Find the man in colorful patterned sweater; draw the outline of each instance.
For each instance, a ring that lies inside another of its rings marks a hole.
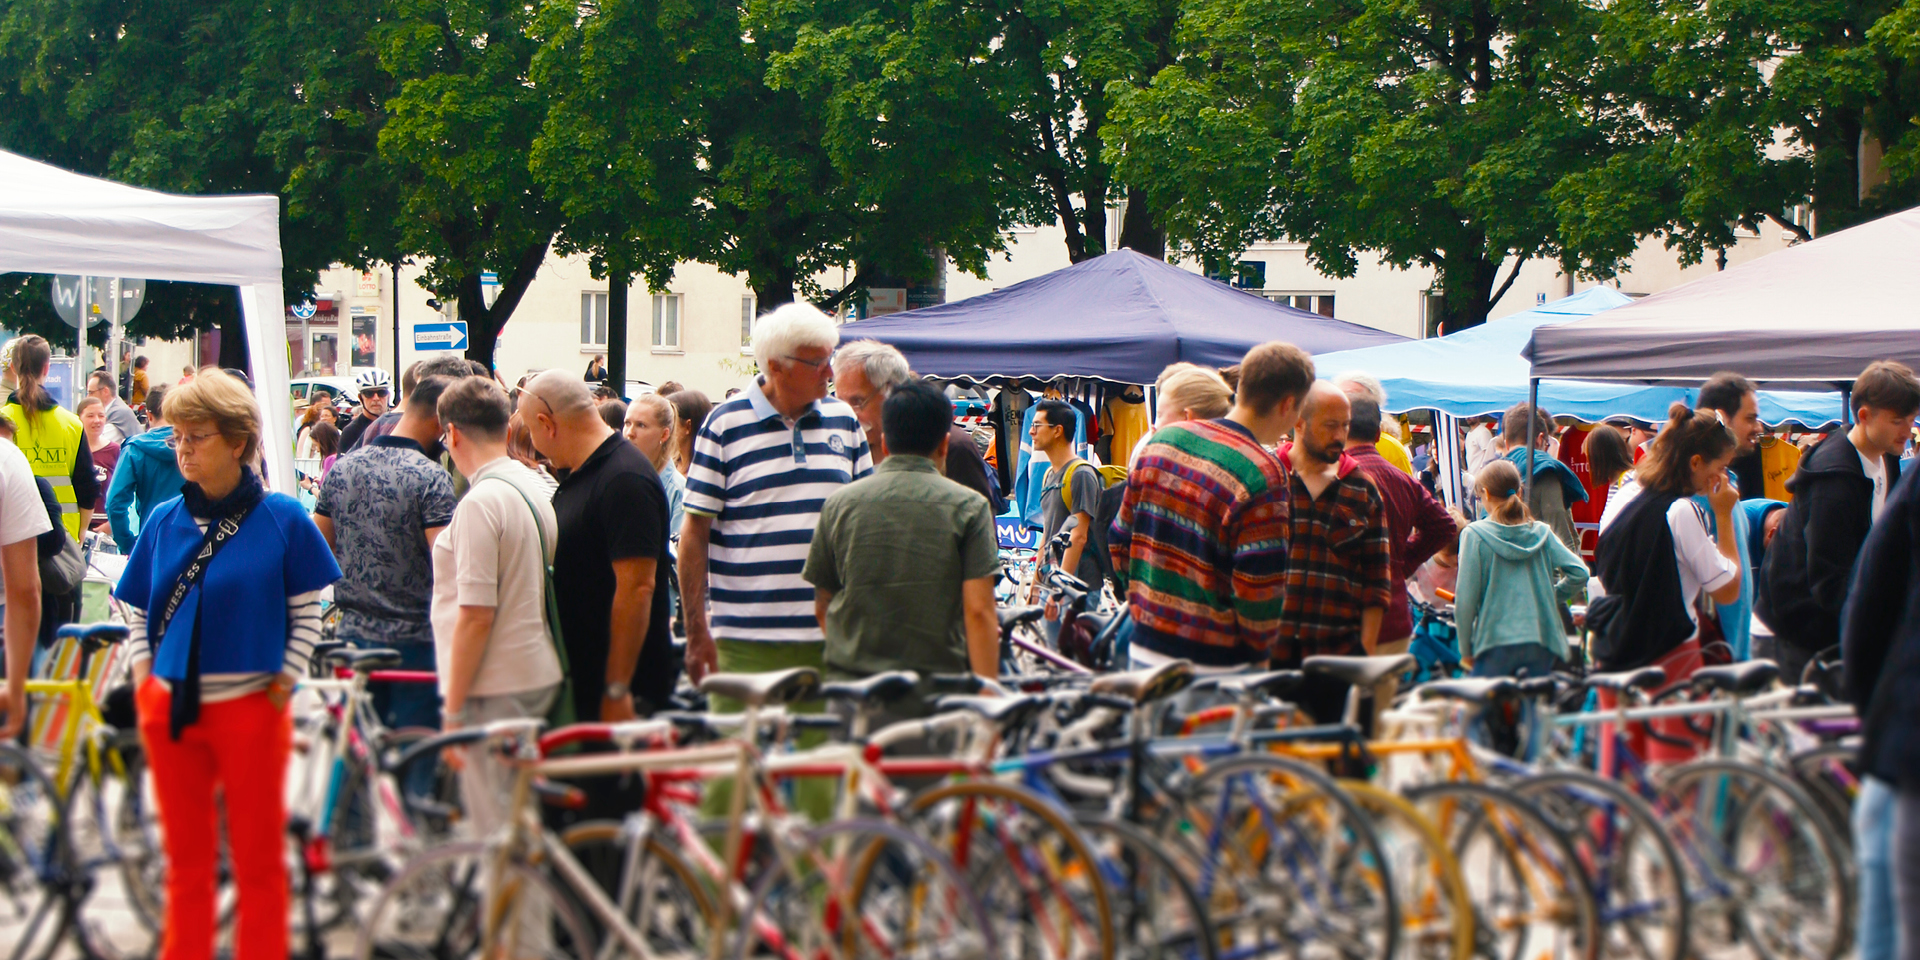
[[[1108,542],[1115,569],[1125,575],[1135,628],[1131,648],[1135,666],[1154,666],[1176,658],[1190,659],[1202,673],[1260,669],[1271,658],[1283,610],[1289,538],[1289,488],[1286,468],[1270,448],[1290,431],[1315,373],[1307,353],[1287,343],[1269,342],[1245,355],[1235,406],[1220,420],[1178,422],[1153,434],[1129,474],[1127,491]]]

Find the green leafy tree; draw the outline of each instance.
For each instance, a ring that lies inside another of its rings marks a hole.
[[[1568,0],[1444,0],[1288,0],[1260,5],[1227,0],[1189,0],[1175,63],[1146,84],[1115,89],[1114,119],[1124,142],[1120,173],[1159,199],[1170,231],[1204,258],[1228,260],[1256,239],[1304,239],[1313,263],[1333,276],[1353,276],[1359,251],[1374,251],[1394,266],[1423,265],[1436,271],[1445,330],[1480,324],[1529,260],[1549,259],[1590,276],[1611,277],[1647,235],[1661,235],[1685,262],[1732,243],[1732,229],[1778,210],[1794,179],[1766,161],[1771,136],[1755,120],[1764,103],[1763,45],[1733,34],[1698,4],[1627,0],[1602,7]]]

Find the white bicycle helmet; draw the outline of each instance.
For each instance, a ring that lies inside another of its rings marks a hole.
[[[372,389],[387,389],[391,393],[391,376],[385,371],[378,368],[361,371],[355,378],[356,393],[363,393]]]

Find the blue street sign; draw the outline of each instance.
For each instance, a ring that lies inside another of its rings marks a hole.
[[[415,350],[463,350],[467,348],[468,326],[465,321],[450,321],[452,322],[419,323],[413,324]]]

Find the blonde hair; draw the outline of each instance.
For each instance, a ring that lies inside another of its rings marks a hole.
[[[1157,412],[1161,421],[1190,410],[1197,419],[1213,419],[1225,415],[1231,407],[1231,393],[1224,378],[1216,371],[1196,366],[1192,366],[1172,373],[1160,387]]]
[[[193,380],[170,391],[165,398],[166,420],[179,431],[184,423],[206,422],[212,424],[229,443],[241,448],[243,463],[253,461],[260,450],[261,420],[255,394],[239,380],[216,368],[210,368],[195,376]]]

